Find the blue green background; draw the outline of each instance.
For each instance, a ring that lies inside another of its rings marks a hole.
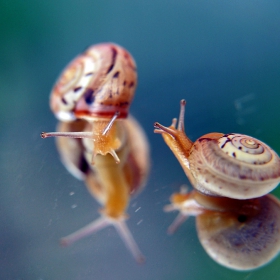
[[[186,128],[189,137],[193,140],[208,132],[238,132],[254,136],[264,141],[280,153],[279,107],[280,93],[280,2],[275,0],[195,1],[178,0],[170,1],[163,0],[119,1],[106,0],[6,1],[0,1],[0,148],[0,198],[0,279],[203,279],[279,279],[280,269],[280,257],[268,265],[255,271],[237,272],[222,267],[209,258],[198,241],[195,228],[195,219],[191,218],[183,224],[176,234],[169,236],[165,232],[177,213],[163,213],[162,208],[168,203],[170,195],[179,189],[187,180],[180,166],[159,135],[153,134],[153,124],[156,120],[168,126],[172,118],[178,116],[180,99],[187,99]],[[136,264],[113,228],[107,228],[66,248],[61,248],[58,243],[59,238],[87,224],[98,216],[99,204],[88,194],[84,185],[69,175],[60,162],[53,139],[41,140],[40,131],[53,131],[57,122],[49,108],[49,93],[58,75],[68,62],[89,45],[107,41],[117,43],[128,49],[134,56],[138,66],[139,80],[136,96],[131,111],[145,129],[151,145],[151,173],[145,191],[132,201],[128,210],[130,217],[128,224],[139,246],[147,258],[144,266]]]

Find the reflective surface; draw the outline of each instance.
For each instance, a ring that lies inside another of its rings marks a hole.
[[[237,1],[233,3],[201,1],[192,2],[180,1],[143,1],[139,2],[123,1],[121,5],[113,1],[61,1],[42,3],[32,0],[23,2],[1,3],[0,86],[1,166],[1,234],[0,279],[113,279],[202,279],[211,275],[213,279],[262,279],[266,276],[276,280],[279,276],[280,261],[279,257],[263,268],[249,272],[236,272],[222,267],[209,258],[198,241],[193,218],[182,225],[176,234],[170,237],[165,231],[177,214],[165,214],[162,209],[169,202],[169,196],[180,188],[187,180],[179,164],[159,136],[153,134],[153,123],[160,120],[163,124],[169,124],[172,117],[177,117],[179,108],[178,101],[183,98],[187,99],[186,129],[192,141],[210,131],[237,132],[254,136],[271,146],[280,154],[279,105],[280,76],[279,63],[280,20],[278,14],[280,4],[276,1]],[[53,131],[57,122],[49,108],[49,93],[60,72],[66,64],[89,45],[106,41],[115,42],[130,50],[138,65],[139,83],[131,111],[144,128],[149,138],[152,151],[152,170],[146,189],[132,201],[128,210],[130,217],[128,225],[146,257],[146,265],[136,265],[113,228],[107,228],[67,248],[60,248],[58,239],[97,218],[98,205],[87,192],[85,186],[70,175],[60,162],[53,140],[42,140],[39,135],[43,131]],[[273,193],[280,196],[280,189]]]

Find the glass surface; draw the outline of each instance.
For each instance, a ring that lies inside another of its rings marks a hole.
[[[238,132],[254,136],[267,143],[280,153],[279,107],[280,97],[280,57],[279,53],[280,33],[279,1],[178,1],[79,1],[75,0],[37,1],[22,1],[17,0],[0,2],[0,28],[1,32],[0,57],[0,116],[1,166],[0,279],[207,279],[279,279],[280,265],[279,257],[264,267],[254,271],[238,272],[227,269],[214,262],[204,251],[197,238],[194,217],[187,220],[172,237],[165,232],[177,213],[164,213],[163,208],[169,201],[170,195],[188,182],[179,164],[160,136],[153,133],[153,123],[157,121],[168,126],[172,118],[178,116],[180,99],[187,99],[185,130],[193,141],[207,132]],[[57,121],[49,109],[49,94],[56,79],[66,64],[89,45],[107,41],[118,43],[130,51],[138,64],[139,82],[131,112],[143,126],[150,141],[152,164],[149,180],[143,192],[130,203],[128,225],[146,258],[144,266],[136,264],[112,226],[65,248],[59,246],[59,238],[76,230],[97,218],[100,206],[90,195],[83,184],[68,173],[60,161],[53,139],[40,139],[41,131],[54,131]],[[273,192],[280,195],[280,189]]]

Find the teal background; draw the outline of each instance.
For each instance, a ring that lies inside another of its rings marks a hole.
[[[191,279],[279,279],[280,269],[280,257],[266,266],[255,271],[237,272],[222,267],[209,258],[197,240],[194,217],[185,222],[174,236],[168,236],[165,232],[177,213],[163,213],[162,208],[168,203],[170,195],[179,189],[187,180],[180,166],[159,135],[153,134],[153,124],[156,120],[168,126],[172,118],[178,116],[180,99],[187,99],[186,128],[189,137],[193,140],[208,132],[238,132],[254,136],[264,141],[280,153],[279,107],[280,95],[280,16],[280,2],[275,0],[197,1],[178,0],[170,1],[163,0],[119,1],[105,0],[0,1],[0,146],[0,198],[0,279]],[[71,177],[60,162],[53,139],[42,140],[39,133],[43,131],[53,131],[57,122],[49,108],[49,93],[58,75],[68,62],[89,45],[108,41],[117,43],[128,49],[134,56],[138,66],[139,84],[131,112],[144,127],[151,145],[152,169],[146,189],[130,203],[128,224],[139,246],[147,258],[145,266],[136,264],[113,228],[107,228],[66,248],[61,248],[58,243],[59,238],[87,224],[98,216],[99,204],[88,194],[84,184]],[[280,190],[273,193],[280,195]]]

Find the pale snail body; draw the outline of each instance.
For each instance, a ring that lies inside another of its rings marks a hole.
[[[194,188],[206,194],[222,196],[239,199],[247,199],[261,196],[267,194],[277,186],[280,181],[280,160],[277,154],[268,146],[259,140],[249,136],[238,134],[209,133],[201,137],[193,143],[186,135],[184,131],[184,119],[185,101],[182,101],[178,129],[175,128],[176,124],[175,118],[170,128],[165,127],[157,123],[155,125],[157,134],[161,132],[165,141],[179,161]]]
[[[275,197],[271,195],[266,195],[259,198],[244,200],[239,200],[222,197],[216,197],[208,196],[194,190],[188,194],[183,192],[175,194],[171,197],[171,205],[166,206],[165,211],[179,210],[180,212],[177,218],[169,228],[169,233],[173,233],[178,228],[180,224],[186,220],[188,216],[196,216],[196,226],[198,235],[200,242],[210,257],[218,263],[229,268],[243,271],[257,268],[266,264],[278,255],[280,248],[280,201]]]
[[[115,132],[114,126],[116,122],[127,117],[131,103],[133,99],[137,83],[137,78],[136,65],[132,56],[123,47],[110,43],[104,43],[91,46],[86,51],[75,58],[64,70],[57,81],[52,91],[50,98],[50,107],[57,118],[61,121],[73,121],[77,119],[84,119],[89,122],[94,123],[92,127],[92,132],[65,132],[43,133],[40,135],[44,138],[52,136],[60,136],[76,138],[89,138],[95,142],[92,157],[92,163],[97,154],[105,155],[109,153],[113,156],[116,162],[120,162],[115,152],[121,145],[121,140]]]
[[[76,177],[84,180],[89,191],[92,195],[100,204],[104,206],[100,211],[102,216],[87,226],[68,236],[62,239],[62,244],[67,245],[83,237],[99,230],[109,225],[113,225],[117,230],[134,257],[139,262],[143,262],[144,258],[125,223],[127,217],[126,210],[129,204],[130,198],[140,192],[145,185],[149,169],[149,146],[142,128],[134,118],[130,117],[122,122],[123,128],[125,134],[124,141],[120,149],[116,151],[120,159],[120,163],[116,164],[113,158],[109,155],[97,155],[95,159],[95,164],[91,165],[91,151],[89,150],[91,146],[87,147],[81,139],[75,139],[61,137],[57,138],[57,145],[62,161],[68,170]],[[77,121],[72,123],[61,122],[58,127],[58,131],[70,131],[88,126],[82,121]],[[72,155],[75,151],[75,157]]]

